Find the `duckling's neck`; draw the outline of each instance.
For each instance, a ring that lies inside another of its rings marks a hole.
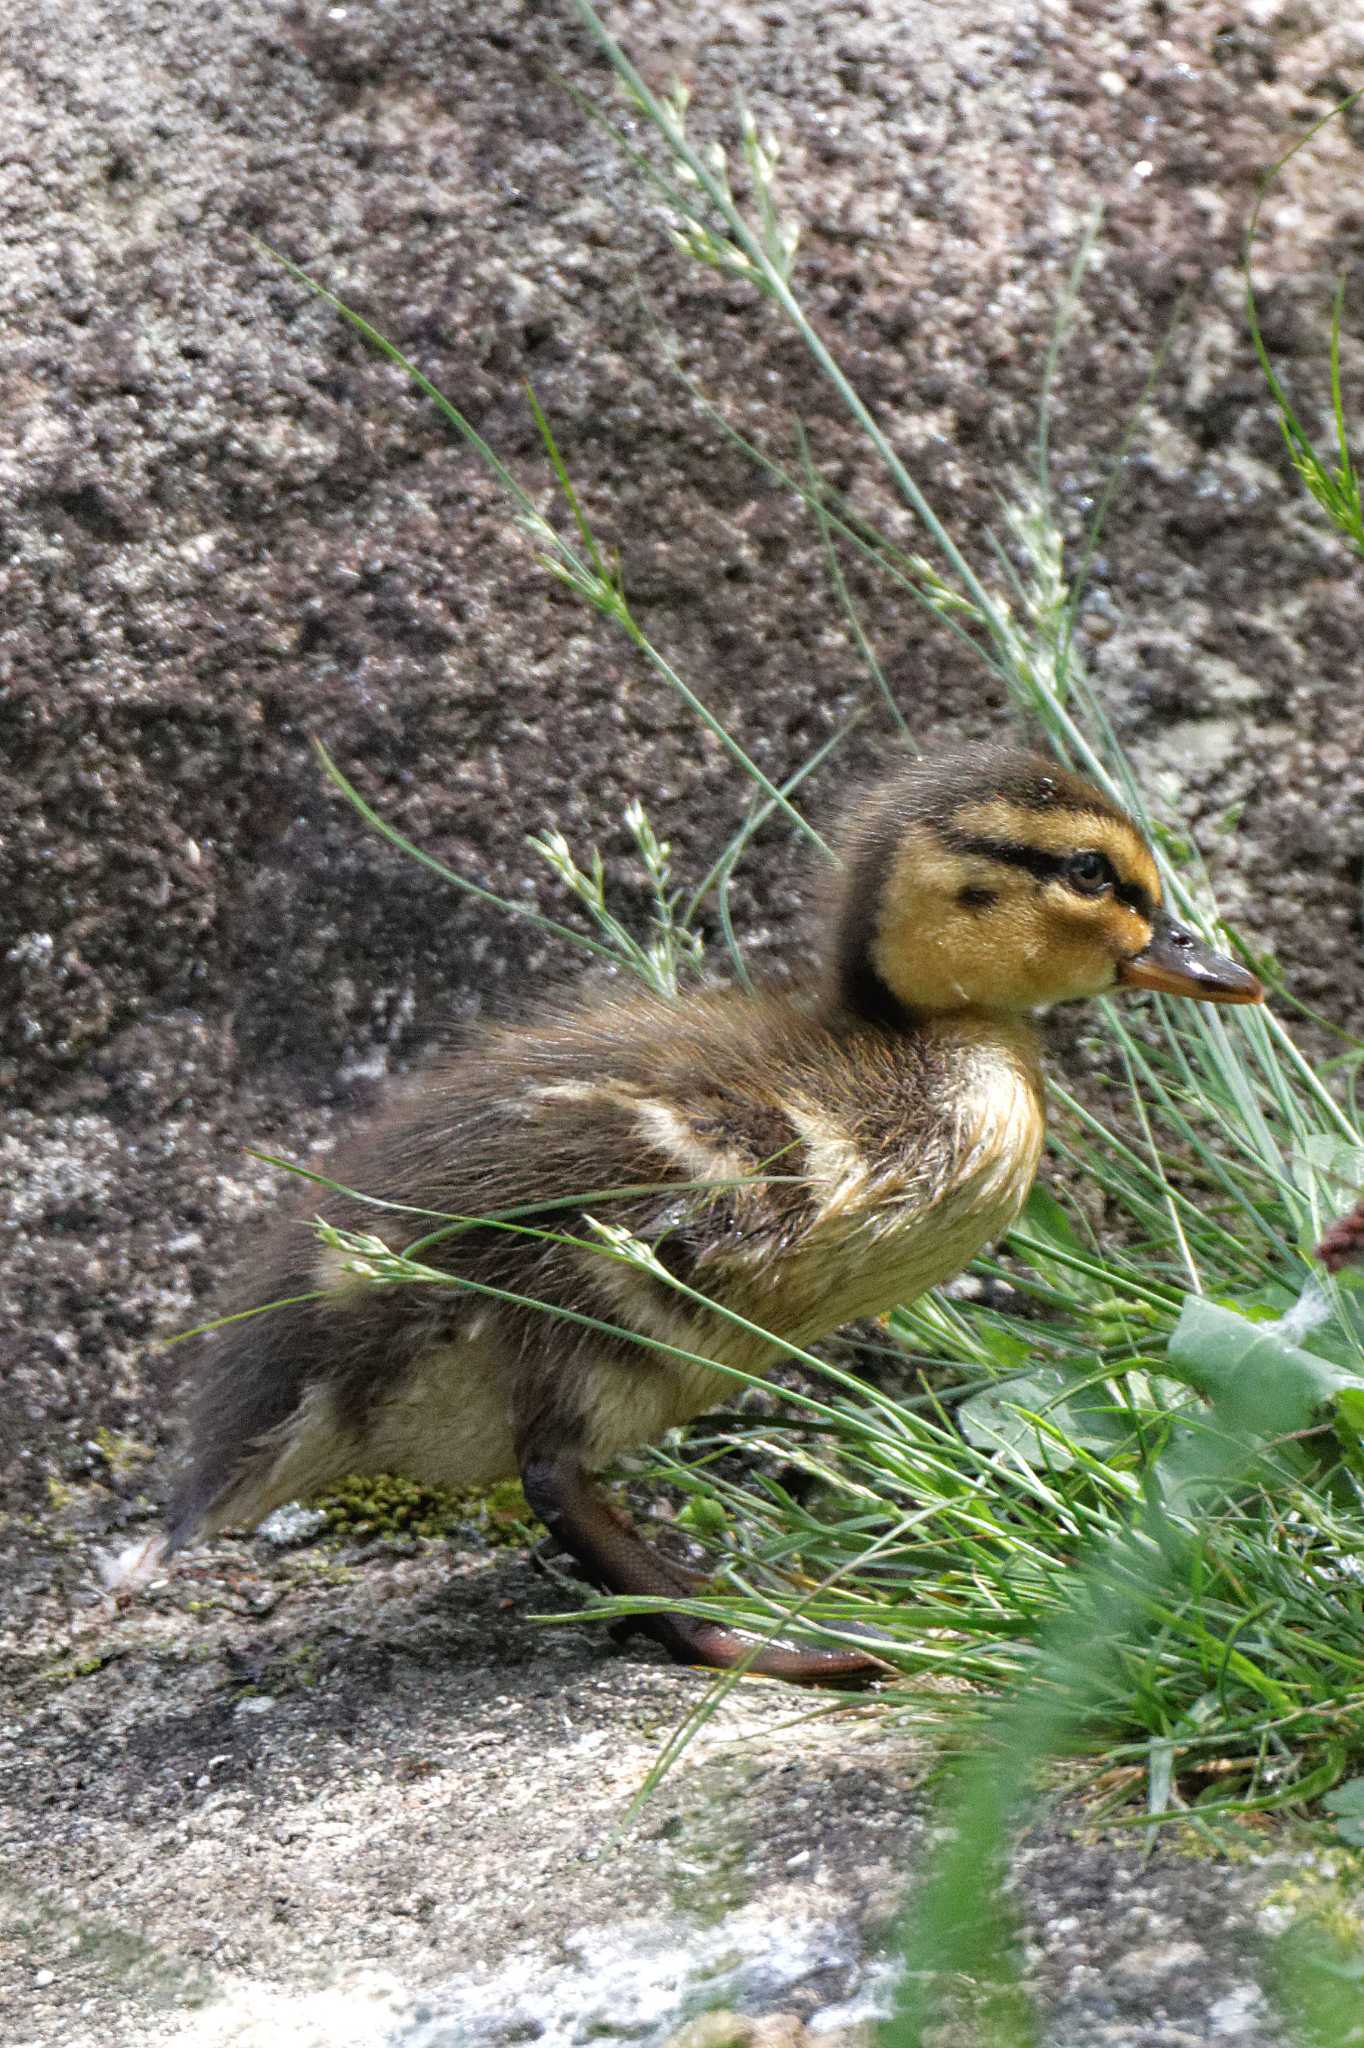
[[[924,1013],[916,1011],[897,997],[875,968],[868,951],[859,949],[856,953],[840,962],[833,996],[835,1007],[855,1026],[871,1026],[892,1031],[911,1031],[920,1028]]]
[[[939,1040],[957,1040],[972,1044],[995,1042],[1005,1046],[1031,1066],[1038,1064],[1041,1040],[1039,1028],[1030,1013],[964,1004],[960,1009],[917,1008],[894,995],[865,954],[845,965],[830,996],[830,1013],[843,1030],[873,1029]]]
[[[1014,1068],[1024,1073],[1035,1087],[1040,1088],[1042,1079],[1042,1039],[1038,1024],[1032,1014],[990,1009],[982,1007],[922,1014],[915,1025],[924,1040],[958,1050],[966,1049],[1004,1055]]]

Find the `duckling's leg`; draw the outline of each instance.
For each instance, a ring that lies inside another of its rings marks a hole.
[[[654,1552],[594,1491],[579,1460],[565,1456],[538,1456],[533,1451],[521,1461],[521,1480],[528,1504],[556,1538],[578,1560],[593,1583],[606,1592],[659,1597],[688,1597],[696,1590],[692,1577]],[[655,1637],[676,1661],[727,1670],[743,1662],[753,1672],[804,1684],[860,1685],[887,1674],[887,1667],[871,1655],[854,1651],[798,1650],[768,1644],[750,1658],[752,1643],[720,1624],[679,1613],[660,1612],[631,1618],[632,1626]]]

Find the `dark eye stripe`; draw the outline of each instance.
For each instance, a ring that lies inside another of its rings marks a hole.
[[[1156,906],[1146,888],[1139,883],[1127,881],[1117,881],[1114,887],[1114,893],[1117,899],[1149,922],[1153,920]]]
[[[997,840],[950,831],[943,835],[954,850],[979,856],[1024,869],[1039,879],[1053,879],[1061,873],[1066,857],[1019,842]]]
[[[1069,856],[1037,848],[1022,842],[998,840],[956,832],[949,828],[943,835],[954,850],[977,855],[1021,868],[1041,880],[1058,879],[1062,874]],[[1115,879],[1112,891],[1118,900],[1148,920],[1154,915],[1155,906],[1147,890],[1140,883]]]

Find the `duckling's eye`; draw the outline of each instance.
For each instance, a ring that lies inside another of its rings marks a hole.
[[[1086,896],[1098,896],[1107,892],[1113,885],[1116,878],[1110,862],[1101,852],[1086,850],[1074,854],[1067,858],[1062,869],[1063,880],[1073,889]]]

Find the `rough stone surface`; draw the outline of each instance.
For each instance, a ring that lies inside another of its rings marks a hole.
[[[6,2041],[126,2048],[337,2048],[491,2048],[520,2039],[567,2045],[619,2036],[652,2044],[716,2006],[755,2016],[779,2012],[816,2030],[864,2028],[888,1989],[887,1933],[926,1839],[928,1753],[862,1705],[815,1717],[783,1687],[751,1682],[731,1698],[636,1817],[629,1806],[668,1735],[705,1694],[705,1682],[575,1624],[547,1631],[526,1617],[556,1602],[520,1556],[291,1553],[283,1561],[241,1541],[207,1547],[122,1615],[75,1603],[62,1584],[31,1600],[0,1646],[13,1693],[0,1768],[0,2010],[11,2015]],[[1035,1977],[1057,2016],[1057,2044],[1110,2040],[1127,2048],[1174,2048],[1224,2000],[1256,1994],[1244,2048],[1277,2048],[1254,1977],[1253,1910],[1265,1872],[1067,1839],[1053,1831],[1023,1845],[1017,1866]]]
[[[553,501],[522,390],[532,378],[580,491],[658,643],[771,775],[789,772],[867,696],[813,531],[665,373],[654,322],[719,405],[789,460],[798,417],[833,479],[915,542],[802,348],[738,286],[679,265],[634,175],[560,83],[609,99],[607,76],[563,0],[351,5],[0,0],[6,127],[0,509],[0,1443],[6,1502],[5,1866],[14,1901],[5,2038],[35,2043],[383,2039],[456,1976],[630,1915],[682,1913],[665,1826],[705,1834],[737,1768],[753,1895],[794,1920],[862,1930],[868,1893],[889,1904],[915,1852],[904,1755],[774,1731],[790,1706],[767,1692],[733,1711],[764,1740],[676,1781],[621,1849],[591,1860],[693,1682],[516,1619],[541,1600],[510,1562],[364,1562],[336,1589],[298,1553],[225,1546],[130,1616],[90,1607],[94,1548],[143,1527],[168,1440],[176,1355],[149,1348],[204,1303],[275,1178],[244,1146],[307,1156],[445,1023],[566,971],[569,956],[400,859],[327,790],[306,742],[316,735],[399,828],[462,872],[532,903],[553,900],[522,839],[549,823],[604,850],[624,908],[638,902],[620,814],[639,792],[694,880],[744,812],[743,781],[637,658],[539,570],[493,481],[398,378],[260,252],[259,235],[311,266],[416,356],[548,508]],[[1082,629],[1105,701],[1174,815],[1203,830],[1225,898],[1306,999],[1344,1023],[1360,1018],[1360,574],[1296,493],[1244,333],[1238,255],[1258,170],[1362,74],[1364,37],[1330,0],[1166,7],[1133,0],[974,0],[908,10],[887,0],[651,0],[610,10],[651,81],[689,80],[699,135],[724,126],[735,86],[782,139],[807,304],[969,553],[1027,470],[1051,309],[1095,199],[1108,210],[1057,395],[1056,484],[1078,534],[1178,304],[1183,318],[1104,537]],[[1031,1865],[1038,1925],[1078,1886],[1073,1932],[1038,1968],[1059,2044],[1270,2041],[1235,1928],[1239,1878],[1199,1872],[1161,2018],[1149,2016],[1164,1940],[1108,1911],[1119,1865],[1070,1849]],[[1321,415],[1331,283],[1344,273],[1357,324],[1363,228],[1358,122],[1325,131],[1267,205],[1260,271],[1263,329],[1307,417]],[[849,574],[915,738],[998,732],[1006,719],[996,684],[894,589]],[[781,835],[767,834],[741,876],[735,914],[759,957],[798,943],[806,880]],[[1122,1882],[1175,1926],[1181,1866],[1121,1863]],[[889,742],[873,718],[811,792],[817,802]],[[186,2017],[195,1986],[237,2002]]]

